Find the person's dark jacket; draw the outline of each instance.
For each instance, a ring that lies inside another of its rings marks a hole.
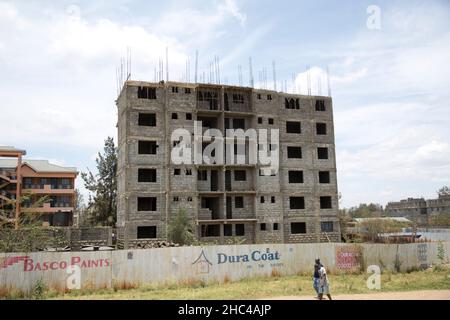
[[[313,277],[318,279],[319,277],[320,279],[319,270],[320,269],[322,265],[321,264],[317,264],[317,262],[314,266],[314,272]]]

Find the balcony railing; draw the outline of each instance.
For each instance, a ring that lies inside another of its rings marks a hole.
[[[43,189],[62,190],[69,190],[74,188],[73,185],[54,185],[36,184],[24,184],[23,188],[26,189]]]

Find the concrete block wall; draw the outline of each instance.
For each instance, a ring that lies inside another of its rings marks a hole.
[[[231,201],[232,207],[231,209],[232,213],[232,217],[235,219],[250,219],[255,217],[255,214],[254,195],[236,194],[232,194],[226,193],[228,194],[226,195],[231,197]],[[236,197],[242,197],[243,199],[243,208],[237,208],[236,205]]]
[[[231,171],[230,175],[231,179],[231,189],[234,191],[253,191],[254,189],[253,185],[255,184],[253,182],[255,170],[251,168],[244,167],[240,168],[233,167],[233,168],[229,170]],[[245,171],[246,178],[244,181],[236,180],[235,177],[235,171]]]

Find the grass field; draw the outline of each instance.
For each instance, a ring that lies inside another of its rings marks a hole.
[[[107,289],[93,291],[77,290],[64,294],[53,291],[45,291],[39,298],[50,299],[251,299],[268,298],[280,296],[314,296],[311,275],[303,275],[249,279],[231,283],[217,284],[206,284],[199,282],[181,285],[161,286],[145,286],[123,290]],[[381,276],[381,290],[369,290],[365,283],[370,274],[344,275],[329,275],[332,294],[346,294],[369,293],[376,291],[388,292],[393,291],[434,290],[450,290],[450,270],[428,270],[406,273],[386,273]]]

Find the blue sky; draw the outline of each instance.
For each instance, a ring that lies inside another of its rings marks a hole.
[[[242,66],[244,84],[248,84],[248,57],[252,56],[255,82],[262,68],[267,68],[269,86],[272,86],[272,61],[276,60],[278,88],[285,79],[289,90],[306,91],[306,67],[311,68],[313,94],[317,93],[317,80],[321,81],[322,93],[326,93],[326,66],[330,69],[335,122],[339,190],[342,194],[342,206],[349,207],[364,202],[383,203],[411,196],[435,197],[437,188],[450,183],[450,1],[279,1],[233,0],[199,1],[0,1],[0,114],[2,118],[0,129],[0,145],[12,145],[26,149],[30,158],[45,158],[62,165],[75,166],[82,170],[95,167],[95,156],[108,135],[116,136],[115,69],[128,46],[132,49],[133,80],[153,80],[155,66],[168,45],[171,79],[180,80],[185,69],[185,60],[190,57],[192,80],[195,50],[199,51],[199,74],[217,54],[220,59],[221,80],[238,84],[238,65]],[[380,8],[381,29],[367,28],[367,9],[371,4]]]

